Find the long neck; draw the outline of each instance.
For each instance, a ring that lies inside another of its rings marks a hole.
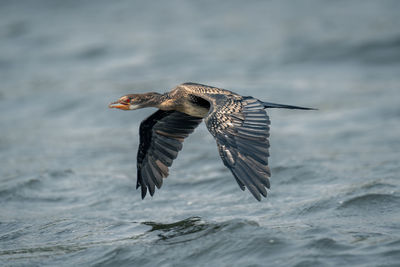
[[[172,109],[171,104],[168,97],[168,94],[151,93],[148,93],[144,94],[144,96],[146,98],[146,102],[145,107],[154,107],[165,110],[169,110]]]

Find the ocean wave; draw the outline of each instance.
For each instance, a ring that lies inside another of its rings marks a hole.
[[[326,236],[326,238],[322,238],[310,241],[307,247],[311,248],[315,248],[319,250],[334,250],[339,251],[346,250],[350,248],[350,246],[344,245],[339,243],[335,240],[331,238],[327,238]]]
[[[9,199],[10,198],[11,198],[17,193],[22,190],[29,189],[34,189],[40,187],[41,183],[40,179],[36,176],[27,176],[25,177],[13,177],[9,179],[3,179],[6,181],[2,181],[2,189],[0,189],[0,199],[5,198]]]
[[[190,217],[180,221],[166,224],[162,223],[148,222],[143,222],[144,225],[151,226],[151,228],[147,233],[156,233],[158,240],[172,244],[186,242],[194,240],[208,235],[213,234],[225,228],[231,229],[227,231],[234,231],[247,225],[258,225],[254,222],[250,221],[238,221],[236,220],[219,223],[213,223],[204,221],[201,217]]]
[[[398,208],[400,205],[400,197],[390,194],[374,193],[365,194],[360,196],[353,197],[347,200],[343,201],[339,207],[339,209],[354,209],[352,208],[361,209],[359,208],[368,209],[372,209],[370,210],[376,209],[387,210],[391,208]]]
[[[0,199],[5,199],[9,201],[14,201],[16,202],[23,201],[36,202],[34,201],[56,202],[60,202],[65,199],[62,195],[53,193],[61,179],[67,179],[73,174],[72,170],[66,169],[68,170],[51,170],[31,175],[26,175],[14,176],[7,179],[3,179],[1,185],[2,189],[0,189]],[[51,190],[45,189],[51,185],[56,186]]]

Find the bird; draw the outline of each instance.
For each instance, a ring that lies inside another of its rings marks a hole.
[[[309,110],[316,110],[312,108],[265,102],[251,96],[243,96],[228,90],[197,83],[187,82],[177,86],[169,92],[162,94],[154,92],[139,94],[128,94],[109,104],[109,108],[115,108],[123,110],[133,110],[150,107],[159,109],[141,122],[139,129],[139,146],[137,154],[137,180],[136,189],[141,188],[141,196],[144,200],[148,190],[152,198],[156,188],[160,189],[163,183],[163,179],[169,175],[169,169],[181,149],[185,138],[204,120],[206,127],[216,141],[218,151],[223,163],[231,172],[241,190],[247,188],[258,201],[267,196],[267,189],[270,189],[270,181],[271,173],[268,163],[269,152],[270,120],[265,109],[274,108]]]

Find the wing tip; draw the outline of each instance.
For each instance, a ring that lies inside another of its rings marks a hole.
[[[141,187],[141,195],[142,201],[144,199],[147,193],[147,188],[143,185],[139,186]]]

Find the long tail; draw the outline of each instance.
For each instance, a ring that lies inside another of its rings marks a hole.
[[[264,108],[278,108],[293,109],[310,110],[316,110],[318,109],[303,107],[289,105],[279,104],[275,103],[263,102]]]

